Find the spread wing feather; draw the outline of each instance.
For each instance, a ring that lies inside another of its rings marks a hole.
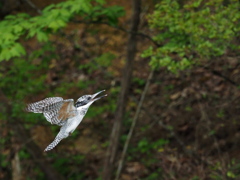
[[[61,126],[64,124],[67,119],[72,117],[76,116],[77,111],[75,107],[74,108],[74,103],[73,99],[63,100],[63,98],[59,97],[50,97],[52,98],[47,98],[41,101],[29,104],[26,109],[27,111],[37,113],[43,113],[45,117],[51,124],[55,124]]]

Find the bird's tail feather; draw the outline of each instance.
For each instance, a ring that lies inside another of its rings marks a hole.
[[[45,152],[53,149],[63,138],[56,137],[54,141],[50,144],[48,145],[44,151]]]

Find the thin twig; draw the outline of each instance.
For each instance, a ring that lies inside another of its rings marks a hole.
[[[124,145],[124,148],[122,152],[121,157],[119,162],[117,171],[115,180],[118,180],[123,166],[123,164],[126,154],[131,138],[139,116],[140,112],[142,108],[142,105],[144,100],[149,87],[149,85],[154,73],[154,71],[152,70],[149,75],[145,86],[139,102],[136,113],[135,114],[134,118],[132,122],[131,127],[128,134],[126,141]]]
[[[141,32],[135,32],[127,30],[125,28],[118,26],[113,26],[106,22],[92,21],[87,21],[75,20],[70,21],[76,23],[92,24],[99,24],[106,25],[119,30],[127,33],[134,34],[138,36],[141,36],[145,38],[150,40],[156,47],[161,47],[161,45],[159,44],[150,36]]]
[[[42,14],[42,11],[33,3],[29,0],[23,0],[28,4],[34,9],[36,9],[39,14]]]
[[[150,113],[144,108],[141,109],[148,115],[148,116],[154,120],[154,122],[150,124],[150,127],[152,127],[156,124],[157,124],[162,127],[162,128],[170,133],[171,137],[173,137],[179,145],[182,150],[186,155],[190,157],[194,157],[197,161],[199,163],[203,163],[205,165],[209,165],[209,162],[205,160],[204,160],[200,157],[199,156],[195,151],[187,149],[186,146],[186,145],[179,137],[178,133],[174,131],[175,130],[171,128],[162,121],[158,119],[160,118]]]
[[[210,67],[199,65],[199,66],[208,71],[212,73],[212,74],[221,78],[233,85],[237,87],[239,86],[239,84],[232,80],[228,77],[224,75],[220,72],[216,70],[210,68]]]
[[[180,139],[178,134],[171,128],[163,122],[164,121],[159,120],[159,118],[150,113],[145,109],[143,109],[146,114],[147,112],[147,114],[150,118],[154,119],[154,122],[150,125],[151,127],[155,125],[156,123],[164,129],[170,133],[171,137],[173,137],[177,142],[180,146],[183,151],[188,155],[192,156],[192,152],[191,151],[186,149],[185,147],[186,147],[185,143]]]
[[[160,47],[162,45],[159,44],[148,35],[140,32],[135,32],[129,31],[125,29],[122,27],[114,26],[110,26],[116,29],[120,30],[124,32],[135,34],[139,36],[141,36],[148,39],[152,42],[153,42],[156,47]]]
[[[201,103],[199,103],[199,108],[201,112],[201,120],[204,120],[208,123],[205,124],[208,126],[206,126],[210,134],[211,130],[212,132],[211,126],[211,122],[208,116]],[[215,135],[212,135],[214,143],[214,144],[216,147],[218,154],[218,155],[221,160],[221,155],[222,153],[217,139]]]
[[[205,120],[206,121],[206,125],[207,129],[209,132],[209,134],[212,130],[211,129],[211,122],[208,116],[201,103],[199,103],[199,107],[201,112],[201,120]],[[222,164],[224,164],[224,160],[222,154],[222,150],[221,152],[220,146],[217,139],[215,135],[212,135],[214,143],[215,148],[216,147],[219,159]],[[222,175],[223,179],[224,180],[226,179],[224,172],[221,171],[218,173],[218,171],[215,172],[217,173]]]

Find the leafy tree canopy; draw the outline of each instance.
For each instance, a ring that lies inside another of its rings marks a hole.
[[[240,7],[239,1],[235,0],[223,1],[225,0],[209,0],[205,1],[201,0],[192,1],[164,0],[157,4],[155,11],[149,17],[149,23],[152,29],[158,33],[154,36],[154,40],[158,42],[159,47],[154,49],[153,47],[148,48],[143,54],[144,57],[150,57],[151,59],[150,65],[154,68],[166,67],[171,71],[176,73],[178,70],[182,70],[188,68],[194,63],[198,63],[202,60],[207,60],[213,57],[223,55],[228,48],[235,49],[239,49],[240,47],[233,43],[234,38],[239,35],[240,29],[239,21],[240,17],[239,7]]]
[[[0,61],[7,60],[13,57],[19,57],[26,54],[25,48],[19,43],[16,41],[23,36],[29,38],[36,36],[39,42],[47,42],[48,40],[49,33],[58,31],[61,28],[65,27],[68,22],[78,15],[82,20],[89,21],[88,20],[108,23],[110,25],[116,25],[117,23],[118,17],[124,15],[124,11],[122,7],[117,6],[107,7],[103,7],[106,1],[102,0],[71,0],[56,4],[52,4],[44,9],[41,15],[33,17],[27,14],[23,13],[15,15],[11,15],[7,16],[4,20],[0,22]]]

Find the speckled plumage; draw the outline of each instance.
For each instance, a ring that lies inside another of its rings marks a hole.
[[[95,101],[107,95],[105,95],[98,98],[94,99],[98,94],[104,91],[104,90],[99,92],[92,95],[85,95],[79,98],[76,103],[76,106],[74,106],[74,100],[72,99],[63,100],[63,98],[59,97],[55,97],[47,98],[43,100],[33,103],[27,105],[26,110],[29,112],[39,113],[43,113],[45,117],[51,124],[55,124],[61,126],[61,129],[52,143],[48,145],[44,151],[48,151],[52,149],[63,139],[69,136],[77,127],[81,122],[91,104]]]

